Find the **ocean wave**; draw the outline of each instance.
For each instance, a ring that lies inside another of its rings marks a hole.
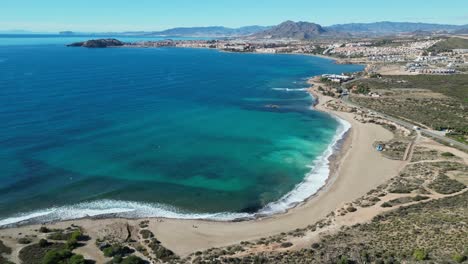
[[[100,200],[80,203],[75,205],[55,207],[23,214],[19,214],[5,219],[0,219],[0,227],[24,224],[44,223],[54,221],[61,221],[77,219],[89,217],[104,217],[108,216],[128,218],[135,218],[154,217],[180,219],[202,219],[220,221],[229,221],[243,219],[252,219],[262,216],[268,216],[279,213],[284,213],[289,209],[303,202],[325,185],[330,173],[329,163],[329,159],[337,147],[339,142],[344,136],[351,126],[348,122],[337,117],[332,116],[340,123],[340,125],[331,143],[321,156],[320,156],[310,165],[311,171],[305,176],[304,180],[291,191],[277,201],[270,203],[255,213],[236,213],[230,212],[208,213],[193,213],[179,209],[175,207],[163,204],[113,200]]]
[[[289,209],[303,202],[316,193],[326,184],[326,182],[330,175],[329,159],[337,148],[340,141],[351,127],[350,123],[337,117],[333,116],[340,124],[340,125],[331,143],[322,155],[317,158],[310,167],[311,167],[311,171],[306,176],[303,181],[292,190],[277,201],[270,203],[258,212],[258,214],[266,215],[270,215],[278,213],[284,213]]]
[[[85,202],[73,205],[56,207],[35,211],[30,213],[17,215],[6,219],[0,220],[0,227],[24,224],[42,223],[54,221],[62,221],[92,217],[96,218],[108,216],[128,218],[159,217],[163,218],[186,219],[207,219],[221,221],[227,221],[235,219],[252,217],[246,213],[231,213],[227,212],[215,213],[190,213],[171,206],[155,203],[149,203],[128,201],[112,200],[98,200],[96,201]]]
[[[279,91],[295,92],[300,91],[306,91],[310,88],[272,88],[272,90]]]

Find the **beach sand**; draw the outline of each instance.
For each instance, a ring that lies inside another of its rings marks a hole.
[[[165,246],[181,256],[185,256],[196,251],[216,247],[226,246],[244,241],[252,240],[294,230],[314,223],[345,204],[362,196],[372,189],[385,182],[397,174],[405,162],[386,159],[374,150],[372,144],[376,141],[384,141],[392,138],[393,134],[382,127],[374,124],[365,124],[355,121],[353,113],[334,112],[324,108],[324,103],[333,99],[319,95],[319,103],[314,107],[318,110],[329,113],[345,120],[352,126],[338,153],[334,156],[331,165],[331,174],[325,186],[305,202],[285,213],[254,220],[239,222],[221,222],[200,220],[161,219],[153,218],[149,219],[149,228]],[[88,235],[95,239],[99,236],[101,229],[120,223],[137,226],[143,219],[85,219],[53,223],[47,226],[54,228],[64,228],[72,224],[82,226]],[[11,236],[13,237],[19,233],[27,234],[34,233],[33,229],[38,229],[38,225],[0,230],[0,235],[4,237]],[[92,249],[87,246],[78,250],[88,256],[93,255],[100,264],[103,255],[94,254]],[[89,243],[90,247],[95,243]]]

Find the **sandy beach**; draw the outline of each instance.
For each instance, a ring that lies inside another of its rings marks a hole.
[[[339,152],[333,158],[331,165],[331,174],[325,186],[305,202],[290,210],[286,213],[249,221],[237,222],[222,222],[199,220],[162,219],[153,218],[149,219],[149,228],[165,246],[181,256],[185,256],[196,251],[216,247],[220,247],[290,231],[299,228],[303,228],[323,218],[328,214],[347,203],[364,195],[370,190],[385,182],[397,174],[405,162],[387,159],[376,152],[372,145],[377,140],[384,141],[392,138],[393,134],[379,125],[371,124],[364,124],[354,120],[354,113],[335,112],[324,108],[324,104],[331,98],[315,94],[319,100],[316,109],[336,116],[349,122],[352,126]],[[94,239],[99,236],[101,230],[119,223],[137,226],[143,219],[83,219],[49,224],[50,228],[65,228],[72,223],[83,227],[86,232]],[[0,230],[0,235],[4,237],[13,236],[19,233],[27,234],[38,228],[38,225]],[[79,249],[80,252],[99,261],[103,257],[98,251],[89,249],[95,243],[88,243],[91,245]]]

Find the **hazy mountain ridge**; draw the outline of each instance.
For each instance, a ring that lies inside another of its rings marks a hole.
[[[249,26],[237,28],[230,28],[219,26],[214,26],[212,27],[183,27],[170,29],[162,31],[154,32],[149,33],[148,35],[185,36],[240,36],[249,35],[261,31],[271,28],[264,26]]]
[[[68,35],[72,34],[81,35],[85,34],[94,35],[113,35],[136,36],[163,36],[186,37],[229,37],[244,36],[256,33],[270,28],[272,27],[266,26],[248,26],[237,28],[231,28],[220,26],[210,26],[206,27],[181,27],[173,28],[161,31],[139,31],[117,32],[95,33],[86,33],[67,31],[60,32],[60,34]]]
[[[367,36],[373,36],[399,34],[406,33],[420,33],[429,34],[437,32],[445,32],[457,34],[466,34],[468,31],[468,25],[459,25],[424,23],[402,22],[393,22],[357,23],[339,24],[328,26],[322,26],[318,24],[309,22],[300,22],[287,21],[275,26],[248,26],[236,28],[232,28],[221,26],[193,27],[180,27],[159,31],[138,31],[116,32],[83,32],[63,31],[58,34],[70,36],[73,35],[120,36],[165,36],[188,37],[236,37],[251,36],[257,38],[280,38],[303,39],[310,39],[320,37],[326,37]],[[7,30],[0,33],[27,33],[31,34],[32,32],[20,30],[9,31]]]
[[[385,34],[402,33],[406,33],[420,31],[428,31],[432,32],[441,31],[447,31],[449,32],[462,29],[464,28],[468,28],[468,25],[456,25],[440,24],[424,23],[402,22],[394,22],[382,21],[384,22],[366,23],[360,23],[338,24],[327,27],[327,29],[343,32],[356,33],[364,33]]]

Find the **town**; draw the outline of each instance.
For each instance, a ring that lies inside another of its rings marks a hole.
[[[274,54],[288,53],[295,54],[305,54],[325,56],[336,59],[338,63],[346,63],[367,64],[379,68],[392,66],[396,74],[453,74],[465,72],[468,67],[468,49],[454,49],[449,51],[433,48],[446,39],[442,37],[427,37],[421,38],[409,37],[389,40],[385,39],[374,39],[341,41],[326,39],[310,41],[302,40],[278,39],[271,40],[267,39],[231,39],[209,40],[179,40],[145,41],[124,44],[128,47],[146,47],[150,48],[165,47],[198,48],[208,48],[231,52],[240,52]]]

